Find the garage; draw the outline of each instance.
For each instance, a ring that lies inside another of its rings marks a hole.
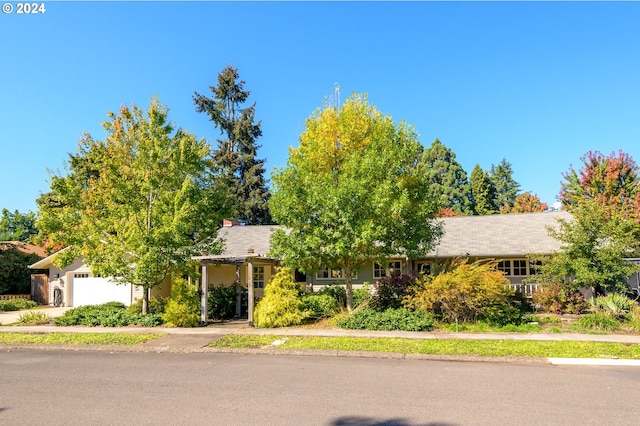
[[[73,293],[71,304],[74,307],[86,305],[94,305],[114,301],[120,302],[127,306],[131,305],[132,295],[132,288],[131,284],[116,284],[113,280],[106,278],[91,277],[86,274],[74,274],[72,283]]]

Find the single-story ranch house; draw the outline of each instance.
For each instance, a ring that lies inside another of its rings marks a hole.
[[[551,254],[560,249],[560,242],[548,235],[547,227],[556,227],[558,218],[570,219],[569,213],[560,210],[540,213],[503,214],[481,216],[466,216],[442,218],[444,235],[432,250],[420,259],[409,259],[405,257],[390,258],[387,264],[381,265],[374,262],[360,270],[353,281],[355,287],[367,283],[373,283],[380,278],[395,273],[405,273],[413,271],[430,273],[438,265],[459,257],[466,257],[472,260],[493,259],[499,261],[498,266],[516,289],[529,294],[536,285],[522,282],[536,273],[533,256]],[[249,313],[254,300],[259,300],[263,295],[265,286],[275,272],[279,260],[269,257],[270,235],[278,226],[243,226],[238,221],[225,221],[218,236],[225,241],[222,253],[214,255],[206,254],[193,258],[200,262],[202,275],[201,282],[202,287],[241,285],[249,290]],[[142,297],[142,289],[134,286],[116,285],[107,278],[93,277],[89,267],[80,260],[61,270],[53,264],[56,253],[31,266],[35,269],[49,269],[50,291],[50,300],[68,306],[103,303],[108,301],[117,300],[129,305]],[[343,271],[328,268],[324,268],[311,275],[296,273],[296,282],[306,283],[307,287],[318,290],[329,284],[340,283]],[[168,296],[170,292],[170,283],[153,290],[151,296]],[[632,287],[637,288],[638,280],[638,275],[629,281]],[[202,297],[203,312],[206,312],[206,298]]]

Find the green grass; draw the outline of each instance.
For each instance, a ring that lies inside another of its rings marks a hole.
[[[431,339],[427,340],[392,338],[317,337],[289,337],[286,343],[276,349],[310,349],[352,351],[382,352],[412,354],[455,355],[474,355],[492,357],[514,356],[519,357],[534,357],[587,358],[616,357],[624,359],[640,359],[640,344],[628,345],[617,343],[562,341],[527,341],[505,340],[457,340]],[[282,336],[270,335],[266,336],[228,335],[209,345],[210,347],[229,348],[256,348],[269,345],[274,341],[282,338]]]
[[[150,334],[108,333],[68,333],[64,332],[58,333],[29,333],[5,332],[0,334],[0,343],[5,344],[41,344],[64,345],[123,345],[130,346],[156,339],[165,335],[161,334]]]

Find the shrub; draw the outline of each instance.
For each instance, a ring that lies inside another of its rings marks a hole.
[[[73,326],[77,325],[90,326],[119,327],[132,325],[143,326],[156,326],[162,324],[162,318],[157,314],[152,314],[144,315],[132,313],[119,302],[99,305],[92,305],[82,306],[70,309],[61,317],[54,319],[54,325],[61,326]]]
[[[318,294],[325,294],[330,296],[334,298],[340,307],[346,308],[346,291],[345,287],[337,284],[326,285],[325,288],[318,292]]]
[[[604,332],[614,332],[620,330],[622,323],[616,318],[603,312],[595,312],[595,313],[583,316],[576,321],[574,328],[583,329],[591,331]]]
[[[425,276],[417,283],[414,295],[407,299],[407,305],[426,312],[431,312],[446,321],[457,322],[474,322],[483,317],[501,322],[515,314],[510,303],[510,297],[513,293],[508,287],[509,282],[502,273],[495,270],[494,264],[477,262],[470,264],[463,262],[451,271],[443,273],[435,277]]]
[[[588,305],[583,295],[578,290],[574,290],[567,288],[560,284],[555,283],[542,284],[541,288],[535,291],[532,296],[533,302],[541,311],[546,312],[560,314],[570,313],[571,314],[580,314],[587,311]]]
[[[294,281],[292,277],[292,271],[287,268],[281,268],[266,286],[264,290],[264,296],[257,305],[254,312],[254,318],[255,326],[265,328],[293,326],[303,323],[306,319],[310,317],[311,312],[305,310],[304,303],[300,296],[300,288]]]
[[[0,312],[5,312],[23,310],[31,309],[37,307],[37,303],[31,300],[23,299],[12,299],[8,300],[0,300]]]
[[[20,315],[17,322],[21,324],[27,325],[31,325],[46,324],[50,322],[51,318],[50,316],[43,312],[29,311]]]
[[[208,317],[212,319],[219,320],[231,319],[235,316],[236,310],[236,304],[237,294],[235,286],[216,286],[208,289],[207,307],[208,305]]]
[[[390,308],[383,311],[371,309],[362,309],[340,318],[336,318],[336,325],[342,328],[349,329],[388,330],[421,331],[430,331],[434,326],[434,322],[431,316],[423,312],[410,310],[405,308],[396,309]]]
[[[200,325],[201,319],[200,311],[201,307],[197,288],[193,285],[190,285],[184,278],[176,278],[172,284],[171,295],[166,305],[164,314],[162,316],[167,326],[172,327],[194,327]]]
[[[167,302],[165,298],[159,297],[154,297],[149,299],[148,310],[148,314],[155,314],[159,315],[164,313],[165,307]],[[136,315],[142,313],[142,308],[143,300],[139,298],[135,303],[130,305],[127,309],[128,313]]]
[[[389,277],[384,277],[375,282],[375,295],[373,301],[375,307],[381,310],[392,308],[396,309],[403,306],[403,299],[410,294],[411,290],[416,284],[417,277],[412,274],[404,274],[400,275],[393,275]]]
[[[302,300],[304,304],[304,309],[311,312],[311,316],[318,319],[331,317],[340,312],[340,307],[336,299],[328,294],[314,293],[307,293],[302,296]]]
[[[370,289],[370,283],[364,283],[363,287],[354,289],[353,294],[353,307],[355,308],[361,306],[365,306],[370,303],[373,299]]]
[[[611,294],[590,299],[590,304],[593,310],[597,312],[602,312],[614,317],[621,319],[625,318],[636,304],[635,301],[622,294],[614,293],[609,293]]]
[[[632,308],[627,319],[628,319],[628,323],[631,328],[636,331],[640,331],[640,306],[636,303]]]

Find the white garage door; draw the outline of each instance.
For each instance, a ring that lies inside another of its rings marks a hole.
[[[87,278],[73,278],[73,299],[72,303],[74,307],[86,305],[91,305],[102,304],[107,302],[116,301],[120,302],[128,306],[131,304],[131,284],[116,284],[106,278],[89,277]]]

